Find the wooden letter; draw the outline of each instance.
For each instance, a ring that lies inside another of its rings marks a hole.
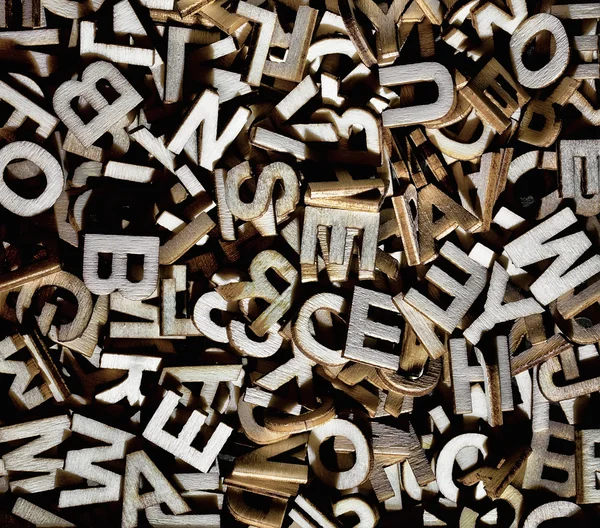
[[[399,355],[384,352],[370,346],[365,345],[365,339],[380,340],[386,341],[396,345],[400,342],[401,336],[400,328],[379,322],[369,318],[369,310],[372,305],[384,310],[399,314],[391,296],[384,293],[370,290],[355,286],[350,314],[346,344],[343,355],[347,359],[386,369],[397,370],[400,362]]]
[[[595,504],[600,503],[600,491],[597,484],[597,475],[600,470],[600,464],[596,455],[597,444],[600,444],[600,429],[585,429],[576,431],[576,473],[577,491],[576,500],[578,504]]]
[[[17,141],[8,144],[0,149],[0,205],[16,215],[26,217],[35,216],[51,208],[58,200],[63,190],[64,182],[64,177],[62,169],[59,163],[50,153],[40,146],[34,143],[26,141]],[[27,199],[15,193],[6,183],[4,176],[5,170],[10,163],[19,159],[25,159],[39,167],[46,177],[46,185],[44,191],[36,198]]]
[[[5,374],[10,374],[15,376],[10,386],[9,393],[12,400],[18,405],[30,410],[36,407],[48,399],[52,396],[47,385],[35,386],[27,390],[32,380],[40,372],[33,360],[25,361],[10,360],[9,358],[25,345],[19,334],[11,337],[7,337],[0,342],[0,373]]]
[[[436,265],[432,265],[425,277],[428,281],[437,286],[443,291],[454,297],[450,305],[445,311],[415,289],[411,288],[404,298],[406,302],[421,312],[444,330],[451,333],[459,324],[466,313],[484,288],[486,283],[486,269],[477,262],[470,258],[456,246],[450,242],[446,242],[440,251],[440,255],[444,257],[470,276],[466,283],[462,285]]]
[[[532,452],[527,461],[523,482],[523,489],[544,490],[565,498],[573,497],[576,493],[576,467],[575,454],[565,454],[567,446],[572,446],[575,440],[574,426],[555,421],[550,418],[550,406],[548,401],[540,391],[537,380],[537,367],[533,368],[533,397],[532,404],[533,416],[532,423],[533,435],[531,443]],[[554,469],[554,472],[545,472],[546,468]]]
[[[101,486],[75,490],[65,490],[60,493],[59,504],[60,508],[117,501],[121,498],[121,475],[100,467],[98,463],[121,459],[125,457],[127,443],[131,441],[136,436],[75,413],[72,419],[72,432],[110,444],[105,446],[69,451],[65,460],[65,470],[100,485]]]
[[[472,412],[471,383],[484,381],[488,406],[488,421],[497,425],[502,423],[502,417],[501,412],[513,410],[513,403],[508,342],[506,336],[498,336],[495,340],[495,358],[491,357],[491,351],[487,351],[485,355],[475,348],[479,366],[469,366],[468,353],[465,340],[461,338],[450,339],[450,358],[455,414],[466,414]]]
[[[104,352],[101,357],[101,368],[124,370],[128,371],[126,378],[115,386],[96,395],[96,400],[109,404],[116,403],[127,397],[130,406],[138,406],[142,404],[145,398],[140,392],[140,388],[143,372],[146,371],[157,372],[163,359],[145,356],[113,354]]]
[[[503,133],[511,123],[510,119],[516,110],[520,109],[529,101],[530,97],[526,90],[514,81],[508,72],[493,56],[481,70],[461,91],[469,103],[473,106],[483,122],[493,128],[499,133]],[[502,85],[511,87],[511,94]]]
[[[579,525],[586,525],[580,521],[584,519],[581,508],[576,504],[566,501],[554,501],[542,505],[529,514],[523,525],[523,528],[537,528],[544,525],[546,521],[551,521],[557,519],[573,518],[570,522]]]
[[[317,21],[318,11],[306,5],[303,5],[298,8],[292,34],[286,34],[281,30],[281,26],[276,24],[271,45],[287,49],[285,60],[281,61],[277,61],[267,60],[264,67],[264,74],[275,78],[293,82],[301,82],[304,73],[306,60],[314,29]]]
[[[358,211],[341,210],[309,206],[305,208],[300,259],[302,278],[302,282],[313,282],[317,280],[317,244],[321,241],[321,248],[326,261],[330,280],[346,281],[348,278],[355,237],[362,232],[362,241],[359,252],[359,280],[370,280],[374,278],[374,273],[377,245],[377,236],[379,229],[379,213],[373,213]],[[319,230],[321,228],[331,228],[331,236],[328,245],[325,236],[322,242]]]
[[[36,135],[42,139],[46,139],[58,125],[58,119],[28,99],[19,92],[4,82],[0,80],[0,99],[14,108],[13,112],[2,128],[14,129],[20,127],[24,122],[27,117],[39,125],[36,131]]]
[[[293,327],[293,336],[294,342],[303,354],[322,365],[333,367],[344,365],[349,360],[342,357],[342,350],[333,350],[323,345],[313,336],[314,328],[312,321],[314,315],[320,310],[339,315],[347,310],[347,303],[343,297],[330,293],[318,293],[307,300],[300,309],[296,320]]]
[[[162,295],[161,304],[161,313],[162,317],[161,324],[162,334],[166,336],[192,336],[201,335],[201,333],[195,325],[191,318],[185,316],[188,315],[188,285],[185,266],[173,266],[173,278],[163,278],[161,281],[161,291]],[[178,313],[177,306],[177,293],[182,293],[185,298],[183,302],[184,308],[184,317],[177,317]]]
[[[465,230],[472,231],[480,225],[479,220],[431,183],[418,191],[418,205],[417,220],[418,224],[419,258],[421,263],[426,263],[434,259],[436,255],[435,241],[445,237],[459,226]],[[445,215],[434,221],[433,206]]]
[[[416,187],[412,184],[409,184],[402,195],[392,197],[392,203],[401,237],[407,262],[410,266],[414,266],[420,263],[419,251],[418,234],[419,211],[418,206],[418,195]]]
[[[525,0],[508,0],[507,5],[510,10],[508,14],[492,2],[487,2],[472,12],[473,24],[479,36],[483,39],[492,38],[495,26],[500,27],[511,35],[527,17],[527,5]]]
[[[172,486],[144,451],[138,451],[127,456],[124,482],[123,505],[121,528],[136,528],[138,524],[138,510],[148,508],[163,503],[167,504],[173,513],[178,514],[188,513],[190,509]],[[140,495],[141,475],[150,483],[154,490]]]
[[[565,208],[507,245],[505,249],[514,265],[521,268],[543,260],[555,257],[554,261],[538,278],[530,287],[530,291],[541,304],[545,306],[578,285],[600,272],[600,255],[595,255],[575,268],[568,271],[592,244],[584,232],[580,231],[562,238],[549,241],[569,226],[577,222],[573,212],[569,208]]]
[[[600,167],[597,154],[600,144],[599,140],[560,140],[559,145],[560,169],[559,173],[560,195],[565,198],[571,198],[575,200],[577,214],[588,216],[593,216],[600,213]]]
[[[481,338],[483,332],[490,330],[498,323],[514,320],[521,317],[525,317],[532,314],[543,313],[544,309],[533,299],[523,299],[511,302],[504,303],[504,298],[508,284],[509,278],[509,274],[499,263],[495,262],[493,267],[492,276],[490,282],[484,312],[464,331],[464,337],[473,344],[477,344]]]
[[[4,427],[0,427],[0,443],[18,441],[28,438],[35,438],[34,440],[2,456],[5,468],[7,471],[45,473],[45,475],[27,478],[10,482],[11,491],[21,488],[25,493],[36,493],[56,489],[57,469],[64,469],[64,459],[35,457],[57,446],[63,442],[70,428],[70,419],[64,415]]]
[[[277,21],[277,17],[275,13],[269,11],[255,6],[247,2],[241,1],[238,5],[236,13],[254,22],[260,24],[260,28],[255,38],[255,42],[251,49],[253,49],[252,57],[245,80],[249,84],[253,86],[259,86],[271,44]]]
[[[120,119],[142,102],[143,98],[113,64],[103,61],[99,61],[90,65],[84,70],[81,81],[70,80],[63,83],[56,91],[53,98],[54,110],[58,116],[84,147],[89,147],[113,126]],[[83,97],[98,114],[86,125],[71,107],[71,101],[78,97]],[[107,80],[114,90],[118,91],[119,96],[111,105],[97,89],[96,83],[101,80]]]
[[[308,441],[308,456],[310,465],[317,477],[329,486],[342,490],[350,489],[359,485],[367,479],[372,466],[372,454],[368,443],[359,428],[347,420],[335,419],[312,430]],[[357,456],[353,468],[339,472],[327,469],[322,462],[320,454],[320,448],[323,442],[334,436],[347,438],[353,445]]]
[[[201,127],[198,139],[198,150],[199,166],[212,171],[216,162],[222,157],[224,152],[242,130],[250,114],[250,109],[239,107],[218,138],[217,133],[219,114],[219,98],[216,92],[206,89],[196,100],[167,146],[168,149],[176,154],[180,153],[194,131]]]
[[[406,7],[406,2],[403,0],[394,0],[387,8],[386,14],[377,2],[370,0],[356,0],[354,3],[369,19],[372,24],[376,29],[376,38],[377,62],[381,65],[385,65],[393,63],[399,54],[398,45],[398,29],[397,25],[402,13]],[[363,31],[359,27],[357,31]]]
[[[577,365],[578,359],[581,361],[593,359],[598,359],[598,352],[595,345],[586,345],[578,347],[576,355],[572,348],[561,353],[561,355],[552,357],[539,366],[538,376],[538,380],[540,388],[545,397],[550,401],[557,401],[570,400],[600,390],[600,376],[595,377],[578,381],[573,381],[580,377],[579,369]],[[554,380],[554,376],[561,371],[566,382],[562,382],[558,386]]]
[[[219,286],[217,291],[227,300],[234,301],[258,297],[268,302],[270,306],[261,313],[254,321],[250,327],[255,334],[260,337],[264,336],[267,332],[290,308],[296,291],[298,280],[298,274],[295,268],[278,252],[271,250],[265,250],[255,257],[249,267],[249,275],[253,281],[235,283]],[[271,268],[282,278],[290,284],[281,294],[268,280],[266,273]]]
[[[126,298],[132,300],[142,300],[151,296],[156,290],[158,279],[158,257],[160,241],[158,237],[148,237],[117,235],[89,234],[85,236],[83,274],[84,281],[92,293],[99,295],[108,295],[117,290]],[[127,278],[128,270],[128,255],[144,255],[143,278],[137,282],[132,282]],[[98,276],[99,254],[110,254],[112,258],[111,273],[107,279]]]
[[[451,439],[444,447],[440,453],[437,461],[436,472],[436,477],[440,492],[448,499],[454,502],[458,502],[459,490],[453,480],[453,469],[456,458],[463,449],[468,448],[475,447],[482,453],[484,458],[488,456],[487,443],[487,436],[482,434],[470,433],[466,433]]]
[[[239,193],[240,189],[244,182],[252,178],[249,162],[244,162],[228,171],[225,186],[226,204],[232,214],[241,220],[250,221],[262,217],[266,212],[273,200],[272,196],[274,187],[278,180],[282,183],[284,190],[283,195],[275,201],[275,210],[277,222],[281,221],[294,211],[300,197],[298,181],[295,171],[287,164],[280,162],[275,162],[268,165],[263,169],[257,181],[255,194],[252,202],[248,203],[241,200]]]
[[[306,391],[310,386],[313,378],[312,369],[316,364],[315,362],[300,351],[298,346],[292,346],[293,357],[289,360],[268,374],[258,379],[256,384],[270,391],[274,391],[290,381],[296,378],[299,389]]]
[[[89,56],[102,58],[112,62],[142,66],[151,67],[155,64],[156,57],[154,49],[149,49],[131,46],[127,46],[97,42],[96,39],[97,24],[91,21],[80,21],[80,52],[81,56]],[[130,13],[129,24],[141,24],[132,9]],[[130,29],[131,34],[135,31]]]
[[[417,105],[405,108],[388,109],[383,111],[382,116],[384,127],[398,127],[425,123],[443,118],[451,111],[455,103],[455,92],[453,78],[443,65],[433,62],[420,63],[388,67],[379,69],[379,81],[382,86],[395,86],[418,82],[435,82],[438,89],[438,100],[426,105]]]
[[[76,528],[76,526],[62,518],[55,515],[50,512],[39,507],[22,498],[18,498],[11,512],[12,514],[25,520],[33,524],[37,527],[68,528]]]
[[[79,278],[65,271],[59,272],[29,281],[21,288],[15,309],[18,321],[23,324],[26,311],[29,310],[36,294],[39,290],[47,286],[52,286],[69,291],[75,298],[77,302],[77,311],[71,322],[57,325],[58,331],[56,335],[60,341],[71,341],[83,334],[91,318],[93,307],[92,297],[85,285]],[[48,301],[43,304],[40,315],[36,318],[41,334],[46,336],[51,330],[51,326],[55,315],[58,309],[57,305]]]
[[[359,521],[357,525],[363,528],[376,528],[379,518],[378,510],[372,508],[370,504],[364,499],[357,497],[345,497],[333,504],[333,512],[335,517],[339,517],[347,513],[353,513],[358,517]]]
[[[220,422],[202,452],[191,446],[206,419],[207,415],[194,410],[178,436],[174,436],[163,429],[165,425],[177,407],[180,397],[176,392],[167,391],[158,408],[147,425],[143,433],[143,437],[186,462],[200,471],[205,472],[209,471],[220,450],[232,433],[232,428]]]
[[[568,64],[570,53],[570,46],[566,32],[559,19],[546,13],[539,13],[527,19],[519,26],[513,34],[510,41],[510,51],[512,63],[519,83],[528,88],[539,89],[550,85],[562,75]],[[534,71],[530,70],[523,64],[522,55],[527,45],[542,31],[550,32],[554,38],[555,48],[551,60],[543,67]]]

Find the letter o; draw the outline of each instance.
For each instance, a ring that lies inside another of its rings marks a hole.
[[[34,143],[26,141],[18,141],[6,145],[0,151],[0,204],[14,214],[24,217],[31,217],[50,209],[58,199],[63,189],[64,179],[62,168],[56,159],[42,147]],[[4,172],[9,163],[18,159],[26,159],[37,165],[44,172],[47,181],[45,189],[39,197],[32,199],[23,198],[10,189],[4,180]]]
[[[538,89],[548,86],[560,77],[566,69],[570,55],[570,44],[565,30],[559,19],[546,13],[541,13],[533,16],[523,22],[512,35],[510,42],[510,52],[512,64],[519,83],[527,88]],[[544,30],[549,31],[555,39],[556,47],[554,55],[546,65],[537,71],[530,70],[523,64],[522,55],[525,48],[535,36]]]
[[[317,477],[327,485],[342,490],[354,488],[366,480],[371,470],[372,462],[370,448],[364,436],[358,427],[350,422],[340,419],[334,419],[312,430],[308,442],[308,457],[310,466]],[[331,471],[324,466],[320,457],[320,445],[329,438],[335,436],[342,436],[347,438],[354,446],[356,457],[355,463],[351,469],[344,471]]]

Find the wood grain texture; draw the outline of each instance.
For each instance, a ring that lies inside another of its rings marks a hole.
[[[85,147],[89,147],[106,132],[110,129],[112,125],[142,102],[141,96],[115,66],[107,62],[97,61],[88,66],[84,71],[80,81],[71,80],[64,83],[56,90],[53,99],[53,106],[56,114]],[[74,98],[88,95],[86,100],[98,114],[86,125],[70,106],[71,102]],[[108,81],[121,96],[111,105],[98,91],[95,84],[102,79]]]
[[[386,369],[396,370],[399,365],[399,356],[365,345],[366,338],[386,341],[394,345],[399,344],[401,336],[400,328],[378,322],[369,318],[369,310],[372,306],[398,314],[397,308],[392,301],[392,297],[383,293],[365,289],[359,287],[355,287],[353,295],[348,326],[348,332],[343,357],[347,359]]]
[[[364,437],[359,428],[346,420],[335,419],[312,430],[308,442],[308,455],[310,466],[318,478],[330,486],[342,490],[349,489],[359,485],[367,478],[372,465],[372,454]],[[341,472],[332,472],[324,466],[319,453],[320,444],[332,436],[343,436],[353,443],[356,454],[356,460],[352,468]]]
[[[123,497],[122,528],[135,528],[138,524],[138,511],[165,503],[173,513],[178,514],[188,513],[190,509],[173,487],[144,451],[139,451],[127,455],[125,474],[123,485]],[[140,479],[142,475],[155,491],[140,494]]]
[[[507,245],[505,249],[511,260],[518,267],[528,266],[541,260],[556,257],[552,263],[536,280],[530,287],[530,291],[542,305],[546,305],[600,271],[600,257],[595,255],[573,269],[570,269],[591,244],[585,234],[581,231],[565,237],[547,242],[576,221],[576,217],[570,209],[565,208]]]
[[[158,237],[140,237],[136,236],[88,234],[85,238],[84,247],[83,277],[87,287],[93,293],[97,295],[108,295],[117,291],[130,300],[142,300],[151,296],[156,289],[158,282],[159,247],[160,241]],[[128,255],[143,255],[143,278],[135,283],[128,279]],[[98,269],[100,254],[112,254],[110,275],[106,279],[98,277]]]
[[[466,313],[486,285],[486,270],[478,263],[470,258],[451,242],[446,242],[440,251],[441,255],[470,276],[464,286],[433,264],[424,278],[444,291],[454,297],[446,311],[442,309],[414,288],[411,288],[403,300],[419,311],[447,332],[452,332],[459,324]]]
[[[42,473],[42,475],[33,476],[10,481],[11,490],[21,489],[27,493],[37,493],[55,489],[58,484],[57,471],[64,468],[64,460],[59,458],[52,458],[37,456],[62,443],[68,434],[72,421],[65,415],[41,419],[0,428],[0,443],[32,438],[34,439],[21,446],[8,452],[1,457],[6,471]]]
[[[567,501],[553,501],[555,502],[550,502],[536,508],[526,519],[523,526],[525,528],[536,528],[546,521],[559,518],[566,518],[577,517],[581,518],[580,514],[581,510],[577,505]]]
[[[382,86],[396,86],[419,82],[434,82],[438,89],[438,97],[436,101],[427,105],[417,105],[405,108],[387,109],[382,113],[383,125],[387,127],[396,127],[422,124],[442,118],[451,111],[455,103],[455,94],[453,78],[445,67],[438,63],[428,62],[383,68],[379,69],[379,81]]]
[[[527,19],[513,32],[510,43],[510,51],[512,63],[519,83],[526,87],[536,89],[548,86],[560,77],[566,68],[570,55],[570,48],[566,32],[561,22],[557,18],[545,13],[539,13]],[[522,55],[525,47],[540,31],[549,31],[552,35],[556,46],[552,58],[543,68],[533,71],[529,69],[523,64]]]
[[[488,438],[485,435],[476,433],[467,433],[456,437],[449,441],[444,447],[440,453],[436,466],[436,477],[440,492],[448,499],[454,502],[458,500],[459,490],[453,480],[452,473],[455,460],[459,453],[466,448],[477,448],[482,454],[485,459],[488,455],[487,442]]]
[[[484,312],[465,330],[464,335],[466,339],[473,344],[477,344],[480,339],[483,332],[492,330],[495,325],[502,322],[514,320],[519,318],[538,313],[542,313],[545,310],[533,299],[523,299],[507,303],[503,303],[509,279],[509,274],[497,262],[494,263],[486,300]]]
[[[418,225],[419,259],[421,263],[427,263],[434,259],[436,255],[435,241],[441,239],[459,227],[467,231],[474,231],[479,225],[479,220],[433,184],[429,184],[418,190]],[[444,214],[441,218],[434,221],[433,206]]]
[[[298,181],[295,171],[289,165],[279,162],[275,162],[266,166],[257,178],[256,189],[252,202],[241,201],[240,188],[247,180],[251,180],[252,176],[249,163],[245,162],[229,170],[225,183],[225,198],[228,209],[237,218],[248,221],[257,219],[266,213],[270,203],[274,201],[277,222],[281,222],[294,211],[300,197]],[[277,200],[273,200],[273,188],[278,181],[284,188],[283,194]]]
[[[30,502],[23,498],[18,498],[13,507],[11,514],[21,518],[33,524],[37,527],[70,528],[75,528],[76,525],[71,523],[64,519]]]
[[[54,156],[39,145],[28,141],[16,141],[3,146],[0,150],[0,205],[9,211],[19,216],[29,217],[37,215],[49,209],[55,204],[63,190],[64,184],[64,176],[62,168]],[[5,168],[16,159],[26,159],[39,167],[46,177],[46,185],[43,192],[36,198],[25,198],[13,191],[7,184],[4,178]]]
[[[18,320],[22,322],[31,306],[37,291],[42,288],[48,286],[69,291],[77,301],[77,310],[75,315],[69,323],[57,325],[57,335],[60,340],[67,341],[80,337],[86,328],[92,314],[92,298],[90,292],[82,281],[74,275],[64,271],[59,272],[36,279],[29,282],[20,290],[15,309]],[[46,302],[43,306],[40,316],[36,318],[42,335],[48,334],[58,308],[54,303]]]
[[[122,477],[118,474],[100,467],[94,464],[125,458],[126,446],[135,436],[76,413],[72,418],[71,432],[83,435],[90,438],[108,443],[110,446],[96,447],[69,451],[65,460],[65,470],[80,477],[96,483],[100,486],[91,488],[61,491],[59,499],[59,508],[117,501],[121,498]]]
[[[144,401],[145,397],[140,391],[141,387],[142,377],[144,372],[158,372],[162,362],[161,358],[157,358],[146,356],[103,353],[101,358],[100,367],[108,369],[123,370],[127,371],[126,377],[118,384],[96,395],[95,398],[100,401],[106,403],[116,403],[126,398],[130,405],[135,406],[141,405]]]
[[[175,436],[165,431],[164,427],[172,413],[176,408],[180,398],[175,392],[167,391],[162,402],[148,423],[143,433],[144,438],[176,456],[202,472],[207,472],[232,431],[230,427],[222,423],[218,425],[201,452],[190,445],[200,430],[206,419],[206,415],[198,411],[194,410],[179,435]]]
[[[325,259],[330,278],[334,280],[347,280],[355,235],[361,234],[359,268],[358,274],[360,279],[367,279],[373,277],[374,272],[379,224],[379,214],[355,211],[343,211],[334,209],[311,207],[305,207],[302,241],[300,259],[302,278],[302,282],[312,282],[317,280],[317,245],[320,241],[318,235],[318,227],[331,228],[332,236],[326,249],[321,241],[321,250]]]
[[[249,268],[250,282],[241,282],[219,286],[217,290],[226,300],[236,301],[258,297],[265,300],[270,305],[252,323],[250,327],[257,336],[262,337],[273,325],[277,323],[290,307],[296,292],[298,280],[298,274],[295,268],[279,253],[273,250],[265,250],[254,258]],[[267,270],[274,270],[280,277],[286,281],[289,285],[281,294],[269,281],[266,275]]]

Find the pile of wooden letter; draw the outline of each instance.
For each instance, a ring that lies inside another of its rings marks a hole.
[[[0,0],[0,528],[97,528],[422,528],[600,527],[600,3],[568,4],[555,0]]]

